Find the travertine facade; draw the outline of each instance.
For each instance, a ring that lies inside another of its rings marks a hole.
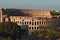
[[[0,10],[1,13],[0,14],[1,14],[0,18],[1,17],[0,20],[2,19],[2,20],[4,20],[4,21],[9,21],[9,18],[11,22],[14,22],[17,23],[18,25],[28,25],[28,28],[29,30],[38,30],[38,28],[39,26],[51,26],[52,25],[52,26],[60,26],[60,16],[52,16],[52,15],[50,15],[50,11],[49,10],[22,10],[23,13],[31,15],[31,16],[16,16],[14,15],[14,16],[9,16],[8,18],[6,15],[3,15],[3,17],[2,17],[2,10]],[[2,18],[3,18],[3,19]]]
[[[38,30],[38,27],[41,26],[52,26],[50,25],[55,26],[59,26],[60,21],[59,23],[59,21],[60,19],[56,18],[58,19],[51,18],[47,19],[45,18],[39,19],[35,17],[31,17],[21,16],[10,16],[10,21],[15,22],[19,25],[28,25],[30,27],[27,27],[31,30]]]
[[[0,24],[2,21],[2,8],[0,8]]]
[[[36,17],[40,17],[45,16],[47,16],[45,17],[50,16],[50,10],[22,10],[22,12],[30,15],[31,16]]]

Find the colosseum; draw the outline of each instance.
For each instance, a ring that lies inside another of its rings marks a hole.
[[[11,20],[9,21],[14,22],[21,26],[21,25],[25,25],[23,26],[28,25],[28,30],[31,31],[38,30],[38,27],[41,26],[60,26],[60,16],[52,16],[50,12],[50,10],[38,10],[26,9],[18,9],[20,10],[15,9],[15,11],[12,12],[11,15],[7,16],[8,15],[4,14],[4,11],[1,7],[0,10],[0,22],[7,21]],[[20,12],[16,12],[16,10],[19,11]],[[6,10],[6,9],[5,8],[5,10]]]

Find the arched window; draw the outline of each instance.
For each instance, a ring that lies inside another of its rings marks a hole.
[[[33,29],[35,27],[32,27],[32,31]]]
[[[44,18],[47,19],[47,17]]]
[[[36,31],[36,26],[35,29]]]
[[[36,21],[35,24],[36,26]]]
[[[15,23],[15,18],[14,21]]]
[[[2,20],[5,22],[5,19]]]
[[[27,24],[29,23],[28,21]]]
[[[21,20],[24,21],[24,19]]]
[[[40,23],[41,25],[41,20]]]
[[[43,20],[42,23],[43,25]]]
[[[39,28],[40,27],[37,27],[37,31]]]
[[[21,17],[20,18],[21,20]]]
[[[10,18],[7,19],[10,21]]]
[[[31,27],[28,28],[31,29]]]
[[[34,21],[33,19],[32,21]]]
[[[19,21],[18,22],[19,24]]]
[[[31,25],[31,22],[28,23]]]
[[[26,25],[26,22],[25,23]]]

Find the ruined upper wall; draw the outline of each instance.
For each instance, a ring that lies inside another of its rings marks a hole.
[[[31,16],[35,16],[37,17],[44,16],[48,16],[46,15],[50,16],[50,10],[21,10],[23,13],[28,14]]]
[[[6,9],[6,11],[9,11],[7,12],[14,14],[12,13],[19,14],[23,14],[21,13],[28,14],[35,16],[46,15],[50,15],[50,10],[37,10],[25,9]]]
[[[8,14],[10,17],[11,15],[14,16],[12,15],[17,16],[31,16],[39,17],[43,16],[41,17],[45,16],[44,17],[46,16],[50,16],[50,10],[38,10],[26,9],[5,9],[4,11],[3,9],[3,14]]]

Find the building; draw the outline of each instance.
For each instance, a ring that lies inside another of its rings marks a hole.
[[[50,14],[50,10],[21,10],[24,14],[28,14],[30,16],[22,16],[14,15],[6,16],[8,15],[3,15],[3,12],[2,11],[4,10],[0,9],[0,16],[1,14],[0,18],[1,22],[3,21],[7,21],[11,20],[9,21],[14,22],[21,26],[22,25],[28,25],[28,29],[30,32],[35,30],[39,30],[38,27],[41,26],[60,26],[60,16],[53,16]]]
[[[2,8],[0,8],[0,24],[2,21],[2,12],[3,14]]]

